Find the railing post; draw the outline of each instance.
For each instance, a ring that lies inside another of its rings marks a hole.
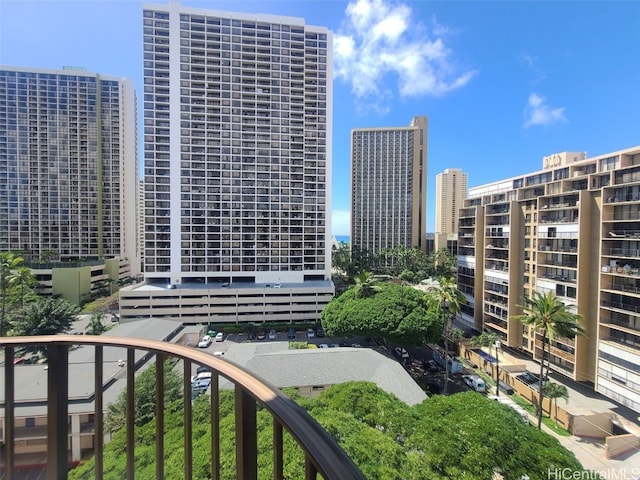
[[[155,391],[156,407],[155,411],[156,431],[156,479],[160,480],[164,480],[164,387],[164,370],[165,356],[161,354],[157,354],[155,359],[156,363],[156,380]]]
[[[103,462],[104,434],[103,383],[103,361],[104,357],[103,352],[103,347],[99,345],[95,345],[94,374],[94,396],[95,400],[94,423],[94,474],[96,479],[101,480],[103,477],[104,466]]]
[[[273,476],[274,480],[283,480],[283,470],[284,466],[283,461],[283,428],[281,423],[275,418],[273,420]]]
[[[257,425],[256,402],[241,386],[236,384],[235,389],[236,451],[236,478],[240,480],[257,480]]]
[[[47,478],[59,480],[66,480],[68,472],[68,345],[55,344],[47,344],[48,373],[47,436]]]
[[[13,479],[15,447],[15,379],[14,362],[14,347],[8,345],[5,349],[5,420],[4,429],[5,427],[4,437],[4,470],[2,478],[9,480]]]

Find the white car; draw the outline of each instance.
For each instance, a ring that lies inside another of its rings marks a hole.
[[[315,337],[315,333],[313,329],[311,328],[309,328],[306,333],[307,338],[310,339]]]
[[[212,371],[206,371],[204,372],[198,373],[195,375],[191,377],[191,382],[192,384],[200,380],[205,379],[211,379],[212,375]]]
[[[395,347],[395,352],[397,356],[403,359],[407,359],[409,358],[409,354],[407,350],[403,347]]]
[[[210,336],[209,335],[205,335],[199,342],[198,345],[199,348],[206,348],[210,346],[212,342],[212,340]]]
[[[276,340],[277,338],[277,334],[275,330],[273,329],[269,331],[268,335],[268,339],[271,340]]]
[[[218,332],[216,335],[215,340],[216,342],[220,342],[224,341],[224,333],[222,332]]]
[[[225,352],[223,351],[214,351],[213,354],[213,356],[219,357],[223,357],[225,354]]]

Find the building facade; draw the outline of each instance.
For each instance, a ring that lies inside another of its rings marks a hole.
[[[554,292],[566,305],[572,305],[582,317],[587,336],[552,339],[548,350],[552,369],[574,380],[593,384],[597,392],[640,412],[640,266],[640,146],[591,158],[582,153],[567,152],[544,157],[543,170],[471,189],[460,213],[458,255],[458,287],[467,297],[463,318],[478,329],[491,331],[499,335],[505,345],[527,352],[539,361],[543,339],[512,317],[521,313],[524,295],[531,296],[535,292]]]
[[[136,216],[137,166],[137,121],[135,88],[129,80],[90,72],[70,67],[58,70],[12,67],[0,67],[0,251],[19,251],[28,265],[38,269],[40,275],[51,277],[52,266],[64,267],[67,263],[98,262],[110,259],[119,259],[130,264],[133,275],[139,271]]]
[[[168,287],[175,307],[189,306],[185,296],[205,296],[211,300],[240,288],[251,298],[249,308],[258,308],[254,293],[285,283],[289,292],[313,290],[330,299],[333,289],[330,277],[330,217],[332,72],[331,34],[326,28],[306,25],[304,19],[187,8],[173,2],[168,5],[146,5],[143,14],[144,81],[144,259],[145,295],[155,291],[153,286]],[[134,288],[122,292],[121,317],[139,316],[137,294]],[[189,317],[194,321],[209,317],[206,312]],[[263,301],[262,319],[272,318],[265,312]],[[235,314],[233,321],[247,319]],[[317,319],[316,305],[311,316]]]
[[[351,209],[351,246],[365,249],[374,255],[385,249],[398,246],[415,247],[426,252],[426,186],[427,164],[427,117],[414,117],[408,127],[354,129],[351,134],[351,177],[352,190]]]
[[[459,212],[468,193],[468,174],[457,168],[450,168],[441,173],[436,175],[436,195],[435,214],[436,218],[435,229],[435,233],[452,234],[457,234],[458,230],[458,224]]]

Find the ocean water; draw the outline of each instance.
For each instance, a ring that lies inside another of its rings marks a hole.
[[[344,242],[349,243],[350,241],[350,236],[348,235],[336,235],[336,240],[339,242]]]

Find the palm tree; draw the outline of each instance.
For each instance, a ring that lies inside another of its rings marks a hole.
[[[499,396],[500,377],[499,376],[499,360],[498,358],[499,338],[497,334],[492,332],[482,332],[480,335],[472,338],[471,343],[473,346],[494,347],[495,349],[496,367],[496,396]]]
[[[0,337],[5,335],[6,298],[7,294],[7,288],[13,284],[14,282],[16,271],[24,261],[22,257],[10,252],[2,252],[0,255],[0,331]]]
[[[20,267],[15,270],[13,277],[13,283],[20,288],[20,308],[24,307],[25,298],[28,290],[34,287],[37,283],[35,278],[31,269],[27,267]]]
[[[556,428],[558,426],[557,417],[557,399],[560,398],[564,399],[566,404],[568,402],[569,394],[566,386],[561,384],[550,382],[546,382],[543,388],[544,395],[548,397],[551,401],[552,405],[555,403],[554,415]]]
[[[373,274],[367,271],[364,271],[357,274],[355,278],[356,282],[356,297],[363,298],[367,298],[373,296],[380,288],[374,285],[374,281]]]
[[[451,337],[453,320],[460,311],[465,298],[461,292],[457,289],[455,279],[443,277],[430,286],[426,294],[426,301],[430,308],[434,309],[440,314],[444,321],[445,326],[443,336],[445,347],[445,380],[443,388],[443,394],[446,394],[448,384],[449,366],[448,358],[449,340]]]
[[[584,335],[585,331],[581,324],[582,316],[572,311],[573,306],[568,306],[561,302],[553,292],[548,291],[544,294],[535,291],[532,297],[525,297],[525,305],[521,306],[524,313],[513,317],[533,329],[534,333],[542,335],[542,349],[540,361],[539,388],[539,399],[537,408],[538,420],[538,428],[541,429],[542,415],[542,407],[545,353],[547,348],[547,342],[559,337],[573,338],[577,335]]]

